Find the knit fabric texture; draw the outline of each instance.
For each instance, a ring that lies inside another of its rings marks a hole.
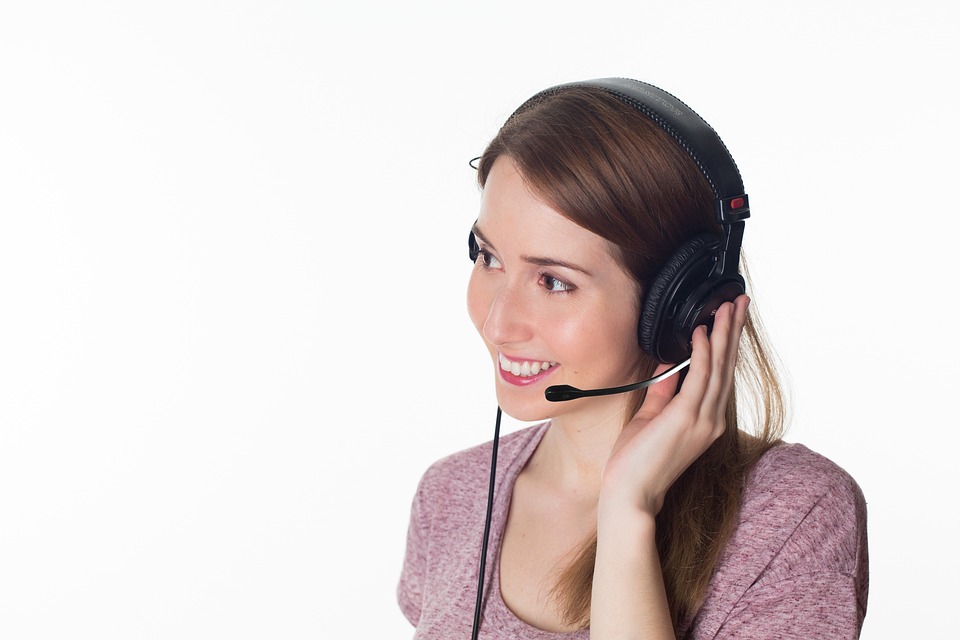
[[[726,547],[698,612],[678,628],[678,637],[694,640],[717,639],[858,638],[866,610],[868,575],[865,500],[856,482],[836,464],[798,444],[782,444],[769,449],[753,468],[745,486],[738,525]],[[491,442],[442,459],[431,466],[421,480],[412,507],[404,564],[398,589],[399,606],[415,628],[415,640],[469,639],[473,624],[480,549],[486,509]],[[500,441],[480,637],[486,640],[587,640],[590,632],[554,633],[538,629],[517,618],[505,605],[499,591],[499,549],[514,482],[550,425],[545,423],[503,436]]]

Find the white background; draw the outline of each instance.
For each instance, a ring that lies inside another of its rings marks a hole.
[[[657,84],[689,103],[720,132],[740,166],[753,208],[744,245],[755,280],[754,298],[789,373],[796,411],[790,436],[835,460],[858,478],[869,504],[871,592],[863,638],[937,637],[948,633],[956,594],[956,328],[957,161],[956,8],[946,2],[594,2],[104,2],[3,2],[0,9],[0,638],[406,638],[412,631],[394,604],[410,501],[422,470],[441,455],[490,439],[495,408],[490,364],[465,314],[466,233],[476,214],[478,195],[468,163],[522,99],[554,83],[604,76],[629,76]]]

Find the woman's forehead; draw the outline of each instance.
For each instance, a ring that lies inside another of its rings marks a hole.
[[[529,188],[513,161],[508,157],[501,157],[493,165],[482,195],[480,212],[475,228],[480,239],[498,250],[575,262],[588,271],[620,267],[615,257],[616,248],[607,240],[577,224],[545,202]]]

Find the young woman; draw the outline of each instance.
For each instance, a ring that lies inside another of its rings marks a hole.
[[[644,83],[609,79],[554,87],[535,96],[514,113],[479,159],[480,213],[470,236],[475,265],[468,288],[469,313],[491,356],[498,404],[517,420],[546,422],[500,438],[481,606],[475,608],[492,444],[445,457],[426,472],[415,497],[398,597],[419,638],[469,638],[472,624],[482,638],[857,638],[866,609],[867,561],[864,499],[855,482],[837,466],[801,445],[782,443],[783,403],[771,359],[736,270],[747,205],[733,160],[707,125],[674,97]],[[625,385],[663,372],[689,354],[690,364],[681,385],[677,374],[639,391],[550,402],[545,389],[558,385],[595,389]],[[728,260],[733,273],[711,281]]]

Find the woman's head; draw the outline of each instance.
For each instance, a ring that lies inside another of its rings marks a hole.
[[[603,248],[610,269],[621,274],[621,293],[612,295],[588,280],[576,291],[583,301],[600,300],[594,327],[586,327],[581,313],[577,323],[581,344],[590,345],[596,335],[617,334],[620,343],[614,371],[601,375],[576,375],[564,362],[543,386],[567,383],[580,388],[596,388],[626,384],[651,371],[656,363],[637,348],[637,328],[642,300],[651,281],[677,247],[704,231],[719,236],[719,228],[714,219],[714,192],[695,163],[666,132],[638,110],[600,87],[572,86],[549,92],[525,105],[510,118],[484,152],[478,166],[478,180],[484,192],[477,228],[482,234],[491,232],[501,207],[516,214],[523,209],[512,205],[524,198],[566,223],[564,233],[580,239],[561,249],[537,244],[547,227],[554,229],[561,223],[526,223],[526,231],[502,238],[526,242],[525,252],[569,262],[586,246]],[[477,296],[479,278],[474,275],[470,297],[471,315],[502,370],[527,357],[560,357],[547,348],[508,343],[499,354],[498,337],[490,335],[487,315],[495,311],[492,294]],[[545,303],[537,307],[553,325],[565,315]],[[504,198],[502,187],[508,173],[521,188]],[[597,347],[594,369],[611,356],[599,353],[605,344]],[[503,372],[499,372],[498,397],[502,396]],[[548,416],[533,412],[523,418],[536,419]],[[538,381],[527,378],[519,382],[534,384]],[[584,294],[595,291],[599,294],[591,298]]]
[[[676,248],[698,234],[720,235],[713,213],[715,194],[688,153],[640,111],[604,89],[591,86],[570,86],[550,91],[524,105],[507,122],[480,158],[478,178],[484,192],[476,230],[484,258],[507,263],[511,248],[515,255],[590,266],[591,277],[556,268],[544,274],[533,271],[533,279],[545,274],[553,282],[570,281],[576,290],[559,305],[555,296],[538,299],[535,291],[523,305],[515,290],[503,296],[502,284],[474,271],[470,289],[470,313],[498,365],[498,397],[513,416],[536,420],[547,415],[519,408],[509,399],[520,385],[528,392],[540,387],[562,384],[591,389],[626,384],[651,371],[656,361],[642,354],[636,342],[641,303],[649,284]],[[558,368],[513,379],[509,368],[534,367],[538,357],[544,362],[559,361]],[[517,343],[518,331],[506,336],[503,328],[519,329],[524,322],[532,328],[531,339]],[[567,347],[574,344],[593,349],[593,365]],[[564,342],[564,332],[577,334]],[[536,332],[549,337],[538,341]],[[592,403],[580,401],[578,408]]]

